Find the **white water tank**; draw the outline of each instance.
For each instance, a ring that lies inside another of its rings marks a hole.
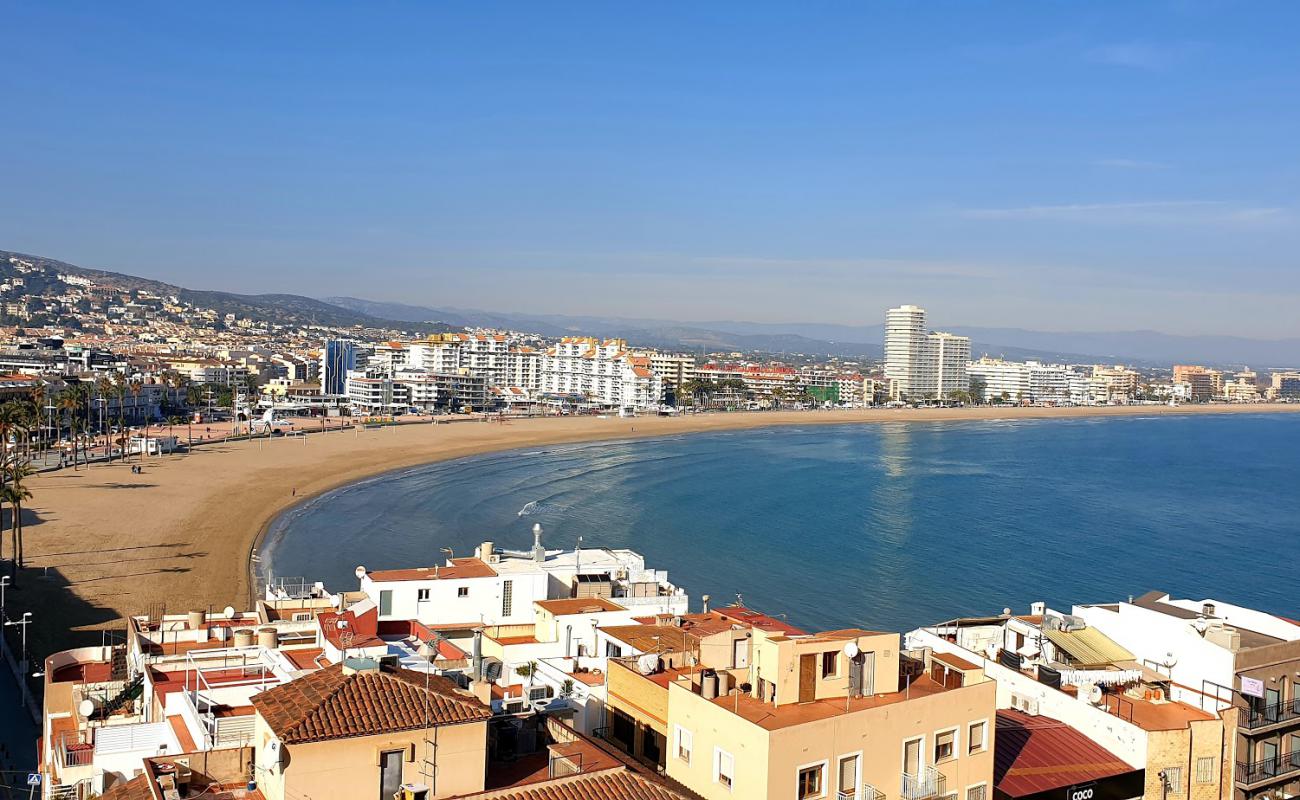
[[[257,642],[258,646],[264,649],[272,650],[277,648],[279,643],[278,631],[274,627],[268,626],[257,629]]]
[[[234,647],[239,648],[250,647],[254,645],[254,630],[247,628],[235,629],[234,636]]]

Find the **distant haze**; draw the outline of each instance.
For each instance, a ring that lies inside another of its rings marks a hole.
[[[875,326],[888,306],[911,301],[929,309],[932,326],[1055,331],[1146,331],[1277,340],[1300,337],[1300,103],[1296,103],[1300,4],[1281,0],[1239,5],[1206,2],[993,4],[935,0],[924,7],[885,3],[505,3],[318,4],[10,4],[5,8],[0,246],[207,290],[353,296],[427,306],[510,310],[527,314]]]

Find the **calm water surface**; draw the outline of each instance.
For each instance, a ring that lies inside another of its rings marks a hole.
[[[531,524],[542,522],[549,547],[572,547],[580,534],[586,546],[632,547],[698,598],[709,592],[717,604],[742,593],[745,603],[812,629],[848,626],[901,630],[963,614],[991,613],[1043,599],[1055,605],[1119,599],[1155,588],[1193,597],[1214,595],[1295,617],[1300,615],[1294,575],[1300,535],[1300,415],[1250,415],[850,425],[794,427],[522,450],[424,466],[345,487],[284,514],[275,524],[263,550],[264,564],[278,575],[303,575],[336,588],[354,588],[356,565],[375,569],[439,563],[443,546],[462,556],[484,539],[518,550],[531,546]]]

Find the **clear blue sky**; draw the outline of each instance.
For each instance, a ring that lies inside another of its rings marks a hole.
[[[958,2],[222,3],[0,2],[0,246],[209,289],[344,294],[433,305],[704,320],[879,322],[891,303],[927,305],[934,323],[1086,330],[1153,328],[1173,332],[1300,337],[1300,4],[1292,2]]]

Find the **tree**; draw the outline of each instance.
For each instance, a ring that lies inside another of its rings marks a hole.
[[[28,462],[16,460],[8,466],[6,475],[8,482],[3,488],[4,501],[10,503],[13,514],[12,524],[16,566],[20,568],[24,566],[24,547],[22,517],[22,509],[24,501],[32,499],[32,494],[22,482],[35,473]]]
[[[985,378],[978,376],[971,376],[969,379],[969,393],[971,401],[977,404],[983,402],[987,388],[987,382]]]

